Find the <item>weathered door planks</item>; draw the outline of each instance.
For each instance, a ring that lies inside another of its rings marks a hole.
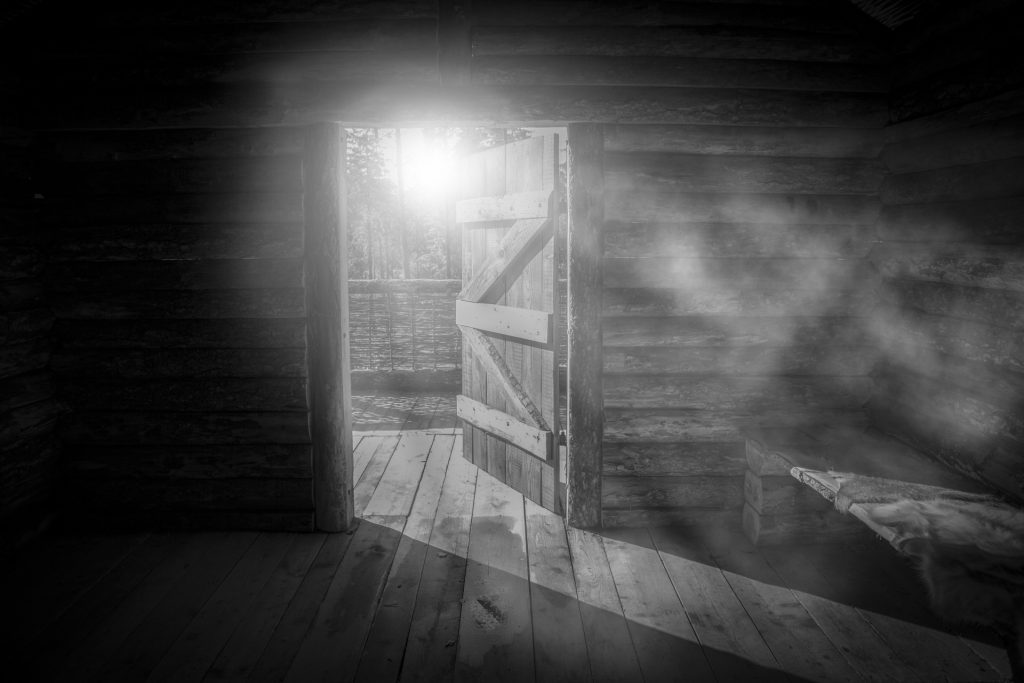
[[[454,212],[463,229],[463,289],[457,305],[457,321],[463,332],[463,393],[458,402],[458,415],[465,422],[464,457],[548,510],[561,511],[558,454],[555,437],[559,430],[557,354],[558,344],[555,223],[558,205],[557,188],[558,138],[552,135],[526,139],[480,152],[464,160],[461,198]]]

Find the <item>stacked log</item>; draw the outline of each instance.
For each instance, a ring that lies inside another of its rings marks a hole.
[[[0,502],[0,533],[4,546],[16,545],[45,527],[54,514],[58,449],[54,431],[59,410],[50,369],[52,315],[43,277],[45,269],[47,240],[38,223],[31,158],[33,135],[22,128],[0,126]]]
[[[1024,108],[1018,64],[1023,53],[1008,32],[1021,21],[1020,8],[1006,2],[992,2],[967,17],[950,2],[937,7],[928,21],[905,33],[894,85],[893,121],[882,156],[890,175],[881,189],[883,208],[878,224],[880,243],[870,256],[882,278],[881,301],[872,318],[872,331],[884,353],[870,407],[878,424],[952,468],[984,482],[1013,499],[1024,501],[1024,425],[1020,418],[1024,397],[1024,242],[1020,228],[1024,213]]]

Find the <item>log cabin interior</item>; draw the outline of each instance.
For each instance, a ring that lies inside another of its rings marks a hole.
[[[1024,81],[1022,9],[1016,0],[706,0],[702,1],[278,0],[133,3],[20,0],[0,11],[5,66],[0,88],[0,506],[6,659],[19,680],[368,680],[1024,681]],[[458,125],[553,130],[466,157],[452,219],[462,233],[462,282],[348,281],[345,128]],[[397,291],[420,303],[429,292],[452,337],[451,363],[402,393],[353,368],[368,320],[358,313],[373,296]],[[565,149],[565,186],[559,187],[559,144]]]

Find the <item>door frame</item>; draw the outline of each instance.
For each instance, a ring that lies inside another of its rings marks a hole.
[[[303,160],[306,315],[307,325],[307,377],[316,529],[329,532],[345,531],[354,524],[352,426],[347,274],[348,236],[345,194],[345,123],[332,122],[307,125]],[[604,203],[603,184],[603,125],[590,123],[567,123],[567,304],[568,352],[565,474],[567,523],[576,528],[601,527],[601,485],[603,428],[603,358],[601,328]],[[415,126],[412,122],[379,122],[383,125]],[[508,122],[503,126],[530,126],[532,122]]]
[[[566,521],[577,528],[599,528],[602,524],[601,516],[604,415],[603,407],[602,272],[604,209],[604,188],[603,175],[604,137],[602,124],[580,123],[567,125],[567,188],[568,210],[566,258],[567,262],[567,324],[568,332],[566,438]]]
[[[307,358],[307,384],[316,530],[330,532],[347,531],[354,522],[351,382],[350,373],[348,279],[348,239],[345,179],[345,129],[340,123],[319,123],[306,127],[303,161],[304,262]]]

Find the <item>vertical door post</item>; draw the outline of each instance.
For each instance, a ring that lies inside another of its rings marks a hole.
[[[602,375],[603,367],[601,318],[602,300],[602,265],[604,210],[603,177],[603,130],[601,124],[573,124],[568,127],[567,152],[568,233],[567,256],[568,291],[567,309],[568,325],[568,372],[566,518],[571,527],[594,528],[601,526],[601,481],[604,416]]]
[[[345,159],[344,130],[337,123],[321,123],[307,127],[303,165],[305,252],[304,264],[307,330],[307,356],[310,432],[312,447],[316,528],[323,531],[334,532],[347,530],[353,521],[351,408],[347,276],[347,235],[344,178]]]

